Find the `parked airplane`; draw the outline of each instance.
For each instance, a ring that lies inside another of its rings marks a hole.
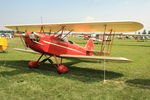
[[[0,51],[4,52],[8,47],[7,39],[4,37],[0,37]]]
[[[49,57],[41,61],[44,62],[48,60],[52,65],[54,63],[53,62],[50,57],[54,57],[56,64],[56,70],[60,73],[64,73],[68,71],[68,67],[62,64],[62,60],[63,58],[76,59],[82,59],[101,60],[109,61],[126,62],[130,62],[131,60],[121,57],[108,57],[109,53],[110,55],[112,40],[113,42],[113,37],[115,32],[133,32],[139,30],[143,28],[143,24],[136,22],[94,22],[90,23],[73,23],[53,24],[31,25],[27,25],[7,26],[4,27],[11,29],[18,31],[25,32],[24,34],[13,34],[16,36],[23,37],[25,42],[26,46],[30,48],[36,52],[40,53],[41,55],[37,61],[30,61],[28,64],[29,67],[38,67],[41,59],[44,55],[49,55]],[[90,39],[87,43],[85,47],[82,47],[75,43],[71,41],[68,41],[64,38],[72,32],[104,32],[103,37],[107,36],[107,40],[103,39],[101,48],[99,52],[94,51],[94,47],[93,40]],[[35,53],[33,51],[20,49],[16,49],[16,50]],[[43,32],[48,32],[51,34],[46,34]],[[64,35],[63,34],[64,32],[68,32]],[[100,55],[98,56],[91,56],[93,55]],[[58,61],[58,58],[60,58],[60,61]]]

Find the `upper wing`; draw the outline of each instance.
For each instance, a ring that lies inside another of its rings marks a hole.
[[[114,32],[133,32],[139,30],[143,28],[143,24],[136,22],[132,22],[128,21],[130,22],[100,22],[84,23],[71,23],[55,24],[49,24],[33,25],[25,25],[9,26],[4,26],[7,28],[15,30],[24,32],[28,31],[35,32],[40,32],[42,26],[44,30],[44,32],[55,32],[59,30],[63,27],[64,27],[64,31],[71,31],[72,29],[72,32],[104,32],[106,26],[106,32],[110,32],[112,30]]]
[[[87,59],[92,60],[98,60],[110,62],[131,62],[133,61],[126,58],[120,57],[113,57],[99,56],[88,56],[74,55],[60,55],[60,57],[65,58],[79,59],[82,59],[89,60]]]

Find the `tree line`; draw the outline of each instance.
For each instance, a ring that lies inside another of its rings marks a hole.
[[[0,33],[17,33],[15,32],[19,33],[23,33],[21,32],[19,32],[11,30],[0,30]]]
[[[150,35],[150,29],[149,31],[143,30],[143,32],[138,32],[138,34],[146,34]]]
[[[0,33],[15,33],[17,31],[5,30],[0,30]]]

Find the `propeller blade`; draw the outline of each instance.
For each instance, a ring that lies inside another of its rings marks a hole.
[[[19,37],[20,37],[21,42],[23,45],[25,49],[27,49],[27,45],[26,45],[24,40],[23,37],[30,37],[24,34],[13,33],[14,36]]]
[[[21,36],[20,38],[22,43],[25,49],[27,49],[27,45],[26,45],[24,40]]]

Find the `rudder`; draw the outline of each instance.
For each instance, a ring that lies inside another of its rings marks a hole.
[[[90,51],[94,51],[94,44],[92,39],[88,40],[88,41],[85,47],[87,52],[87,55],[91,55],[90,56],[94,54]]]

